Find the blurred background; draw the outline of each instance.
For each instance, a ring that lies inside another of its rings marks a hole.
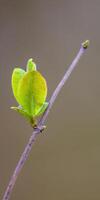
[[[0,128],[0,199],[1,199],[9,180],[18,161],[32,132],[30,125],[19,115],[9,108],[18,105],[13,96],[11,86],[11,75],[15,66],[20,66],[24,69],[29,58],[32,57],[37,64],[38,69],[46,78],[48,85],[48,100],[60,80],[71,62],[76,55],[80,47],[81,42],[87,39],[91,40],[90,46],[62,90],[53,107],[46,123],[47,129],[38,137],[36,142],[32,149],[31,153],[17,181],[10,199],[13,200],[57,200],[100,200],[100,0],[92,0],[41,0],[0,0]]]

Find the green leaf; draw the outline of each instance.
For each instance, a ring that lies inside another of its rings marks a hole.
[[[37,71],[30,71],[24,74],[24,75],[19,82],[17,93],[18,97],[18,102],[28,114],[32,116],[36,116],[40,109],[43,105],[46,99],[47,93],[47,85],[45,80],[43,76]]]
[[[23,70],[19,68],[15,68],[13,71],[12,76],[12,81],[11,79],[12,84],[12,88],[14,96],[16,99],[19,105],[18,107],[11,107],[11,108],[19,113],[27,119],[31,123],[32,127],[36,126],[37,122],[36,119],[42,114],[43,114],[46,109],[49,103],[45,102],[47,94],[47,86],[46,81],[42,75],[37,71],[36,70],[36,65],[33,61],[32,58],[30,58],[27,63],[27,67],[26,72]]]
[[[27,69],[25,70],[30,71],[36,71],[36,64],[34,63],[32,58],[30,58],[27,63]]]
[[[42,106],[38,112],[36,116],[38,117],[39,116],[43,114],[47,108],[49,104],[48,102],[45,102]]]
[[[25,71],[19,68],[16,68],[13,70],[11,83],[12,83],[12,88],[14,96],[18,102],[18,86],[20,81],[24,75],[25,73]]]
[[[31,124],[33,128],[36,124],[37,124],[36,119],[29,115],[28,116],[27,112],[20,106],[16,107],[12,107],[10,108],[16,111],[26,118]]]
[[[20,106],[16,107],[12,107],[10,108],[18,112],[23,116],[28,119],[30,119],[31,116],[27,114],[27,112]]]

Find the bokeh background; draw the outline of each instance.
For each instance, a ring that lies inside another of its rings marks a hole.
[[[11,77],[12,71],[15,66],[21,66],[24,70],[27,61],[31,56],[37,64],[38,69],[46,78],[48,85],[48,100],[60,80],[79,49],[81,42],[87,39],[91,41],[90,47],[82,58],[58,97],[53,107],[46,123],[47,129],[39,136],[23,169],[17,181],[12,194],[11,200],[59,200],[100,200],[100,0],[45,0],[0,0],[0,199],[1,199],[10,177],[29,138],[32,132],[30,125],[20,116],[15,112],[10,110],[10,106],[18,105],[13,97],[11,86]]]

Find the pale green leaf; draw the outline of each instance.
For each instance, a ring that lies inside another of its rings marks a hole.
[[[26,73],[25,73],[23,77],[20,81],[18,87],[18,101],[19,103],[29,115],[36,116],[40,109],[43,105],[46,99],[47,93],[47,85],[45,80],[43,76],[37,71],[30,71]]]
[[[16,68],[13,70],[11,83],[12,83],[12,88],[14,96],[18,102],[18,86],[20,81],[25,73],[25,71],[19,68]]]
[[[24,117],[31,123],[32,127],[34,127],[35,126],[37,122],[36,123],[36,119],[29,115],[28,116],[27,112],[20,106],[16,107],[12,107],[10,108],[16,111],[22,115]]]
[[[48,102],[44,102],[44,103],[38,112],[36,116],[39,116],[43,114],[47,108],[49,104]]]
[[[34,63],[32,58],[30,58],[27,63],[27,69],[25,70],[30,71],[36,71],[36,64]]]

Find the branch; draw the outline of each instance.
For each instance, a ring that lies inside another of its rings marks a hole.
[[[23,153],[22,154],[18,163],[10,180],[4,195],[2,200],[9,200],[14,186],[17,178],[28,157],[34,143],[38,134],[42,132],[44,129],[44,124],[46,120],[51,108],[59,93],[65,83],[69,77],[73,70],[75,68],[81,57],[82,56],[89,45],[89,41],[87,39],[86,41],[82,43],[81,47],[76,57],[73,61],[71,65],[69,67],[62,79],[53,93],[53,94],[49,102],[49,106],[48,106],[46,111],[44,113],[40,119],[36,128],[34,128],[34,130],[25,148]]]

